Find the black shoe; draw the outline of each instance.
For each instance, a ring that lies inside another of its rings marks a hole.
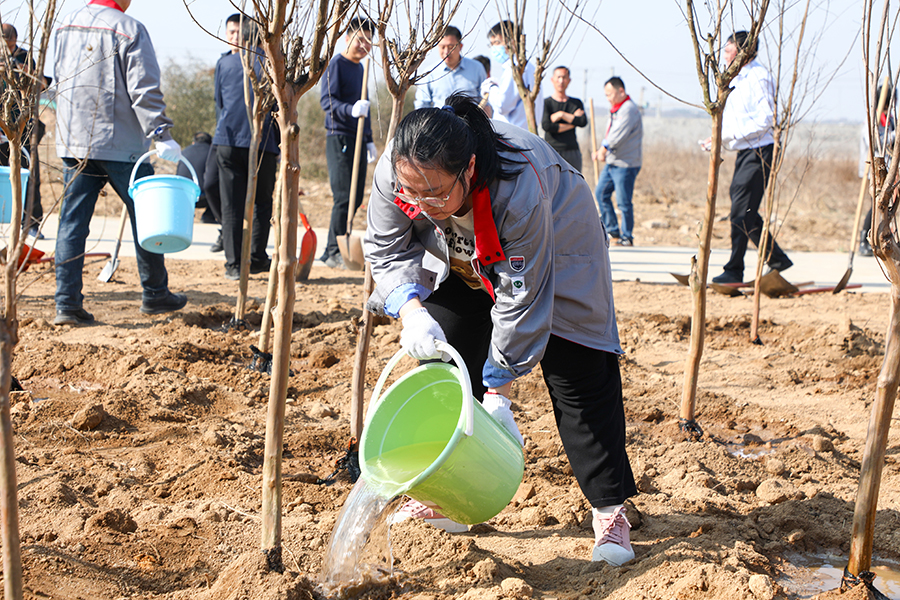
[[[250,274],[268,273],[270,269],[272,260],[267,258],[265,262],[251,262],[250,267]]]
[[[223,251],[224,247],[223,246],[221,229],[220,228],[216,242],[210,247],[210,252],[215,253]]]
[[[616,246],[623,247],[633,247],[634,244],[632,239],[623,239],[625,238],[618,240],[615,244]]]
[[[226,265],[225,270],[225,278],[229,280],[235,281],[240,279],[240,268],[236,266],[230,266]]]
[[[873,249],[869,243],[868,240],[863,238],[860,242],[858,252],[859,255],[865,257],[872,257],[874,254]]]
[[[29,230],[28,235],[29,235],[37,240],[42,240],[46,238],[40,230],[38,225],[33,225]]]
[[[187,297],[183,294],[179,294],[168,292],[166,296],[156,300],[144,300],[140,309],[142,313],[150,315],[155,315],[167,313],[179,310],[185,306],[187,302]]]
[[[201,222],[208,224],[216,224],[217,222],[215,218],[208,208],[201,216]]]
[[[790,268],[793,264],[791,260],[786,257],[780,261],[767,263],[770,269],[778,272],[784,271]]]
[[[727,271],[725,271],[720,275],[713,278],[711,282],[718,284],[731,284],[742,283],[742,277]]]
[[[84,325],[94,323],[94,319],[93,315],[82,308],[76,309],[57,309],[54,321],[54,325]]]

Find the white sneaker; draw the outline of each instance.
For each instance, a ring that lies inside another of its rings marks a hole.
[[[389,521],[391,525],[404,521],[411,518],[417,518],[424,519],[425,522],[433,526],[444,530],[450,533],[460,533],[467,532],[469,528],[468,525],[456,522],[444,516],[435,510],[437,507],[430,507],[416,500],[410,499],[399,508],[391,517]]]
[[[601,514],[596,507],[593,511],[593,527],[595,534],[595,544],[592,554],[592,561],[604,561],[613,566],[620,566],[635,558],[635,554],[630,543],[630,524],[627,519],[624,506],[620,505],[610,514]]]

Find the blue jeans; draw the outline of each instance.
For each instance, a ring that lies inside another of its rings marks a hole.
[[[632,241],[633,237],[634,218],[632,200],[634,184],[641,167],[620,167],[607,164],[602,170],[595,193],[601,214],[601,219],[608,234],[612,237]],[[612,201],[613,190],[615,191],[616,199],[622,218],[621,231]]]
[[[55,254],[55,266],[57,285],[55,299],[57,310],[75,310],[82,307],[84,297],[82,293],[83,281],[84,254],[91,220],[99,194],[105,184],[109,183],[125,204],[129,214],[132,233],[135,243],[138,269],[143,290],[142,298],[145,302],[160,299],[168,295],[167,274],[163,255],[146,251],[138,244],[133,201],[128,192],[128,186],[134,163],[88,159],[83,170],[78,172],[78,160],[70,158],[63,158],[65,191],[60,210],[59,223]],[[153,175],[153,167],[144,162],[139,169],[136,178]]]

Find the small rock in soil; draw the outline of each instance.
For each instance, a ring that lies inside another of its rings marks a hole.
[[[75,414],[72,420],[72,425],[76,430],[83,431],[93,430],[102,423],[107,414],[102,405],[93,405],[85,408]]]

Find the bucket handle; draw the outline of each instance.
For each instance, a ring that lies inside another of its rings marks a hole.
[[[465,423],[464,434],[471,437],[474,432],[474,402],[471,391],[471,383],[467,369],[461,356],[450,344],[435,339],[435,348],[439,351],[447,352],[456,363],[458,372],[457,377],[459,379],[463,396],[463,405],[465,413]],[[372,395],[373,400],[370,404],[365,420],[367,425],[377,406],[381,401],[380,395],[390,373],[399,361],[408,354],[402,348],[389,360],[377,382]]]
[[[135,176],[140,165],[145,159],[152,155],[158,155],[158,150],[150,150],[139,158],[135,164],[132,171],[129,186],[129,191],[134,186]],[[189,161],[185,159],[182,154],[178,159],[187,166],[193,178],[194,183],[199,187],[198,179],[195,170]]]

